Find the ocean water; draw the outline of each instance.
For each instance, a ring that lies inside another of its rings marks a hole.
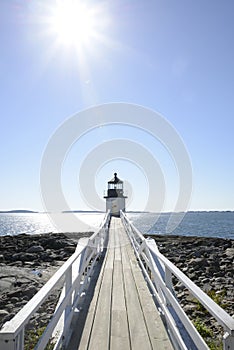
[[[229,211],[221,212],[215,211],[207,212],[204,211],[200,212],[174,213],[173,215],[170,213],[161,213],[160,215],[149,213],[145,213],[139,214],[129,213],[129,217],[136,227],[144,234],[160,234],[165,235],[165,234],[189,236],[216,237],[234,239],[234,211]]]
[[[85,212],[83,213],[61,213],[54,215],[49,215],[45,213],[13,213],[15,214],[7,213],[0,213],[0,236],[7,235],[16,235],[24,233],[29,234],[35,234],[57,232],[96,232],[98,229],[106,213],[89,213]]]
[[[190,236],[217,237],[234,239],[234,212],[216,212],[189,212],[184,215],[180,213],[175,214],[167,213],[156,214],[154,213],[137,213],[131,212],[126,214],[129,218],[140,231],[145,234],[168,234]],[[69,213],[58,214],[59,220],[56,218],[54,223],[51,219],[51,217],[44,213],[6,214],[0,212],[0,236],[5,235],[15,235],[23,233],[31,234],[35,234],[53,232],[72,232],[97,231],[104,217],[105,213],[86,213],[71,214]],[[178,223],[182,218],[182,222]],[[71,224],[73,219],[73,226]],[[76,220],[74,222],[74,216]]]

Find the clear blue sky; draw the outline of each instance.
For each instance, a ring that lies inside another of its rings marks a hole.
[[[171,123],[183,140],[190,156],[193,169],[193,193],[189,210],[234,210],[234,102],[234,2],[230,0],[222,1],[213,0],[201,1],[144,0],[85,1],[87,9],[98,9],[93,27],[94,35],[84,39],[83,48],[78,50],[74,42],[61,41],[58,32],[52,31],[50,20],[58,3],[54,0],[41,1],[37,0],[0,0],[0,41],[1,45],[0,66],[1,136],[0,140],[1,158],[0,209],[21,208],[43,210],[40,192],[40,168],[43,152],[52,134],[66,118],[93,105],[114,102],[127,102],[141,105],[157,111]],[[135,140],[151,150],[165,174],[167,197],[164,210],[172,210],[176,195],[173,177],[175,172],[166,152],[156,152],[151,139],[138,131],[119,126],[111,126],[103,137],[94,132],[77,142],[68,156],[63,168],[63,187],[69,206],[78,209],[90,208],[82,201],[77,180],[81,162],[91,149],[119,133],[119,137]],[[131,183],[135,190],[130,209],[142,209],[142,203],[146,202],[147,182],[142,171],[129,161],[116,159],[108,164],[102,164],[94,179],[100,197],[115,169],[121,178]]]

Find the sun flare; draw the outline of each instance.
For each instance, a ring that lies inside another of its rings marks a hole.
[[[90,41],[95,35],[97,30],[98,18],[94,8],[89,8],[84,2],[78,1],[67,1],[69,0],[59,2],[53,12],[51,19],[51,26],[53,31],[56,35],[59,41],[64,44],[71,45],[80,46],[87,45]]]

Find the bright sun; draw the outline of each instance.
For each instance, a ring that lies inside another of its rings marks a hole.
[[[78,0],[71,1],[67,0],[58,2],[56,7],[53,12],[51,19],[51,29],[55,32],[60,43],[68,45],[83,46],[89,44],[90,40],[95,36],[96,32],[96,28],[98,21],[97,13],[94,8],[89,8],[85,3]]]

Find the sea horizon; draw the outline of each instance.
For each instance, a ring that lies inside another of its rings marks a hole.
[[[77,213],[81,212],[86,213],[104,213],[107,211],[103,210],[104,211],[98,210],[90,210],[76,209],[72,210],[52,211],[40,211],[28,209],[10,209],[8,210],[0,210],[0,214],[15,213],[32,213],[39,214],[60,213]],[[127,210],[124,212],[129,213],[144,213],[161,214],[182,213],[206,212],[234,212],[234,209],[221,209],[223,210],[215,209],[209,209],[211,210],[205,209],[200,209],[202,210],[197,209],[197,210],[177,211],[160,211],[160,212],[136,210]]]
[[[159,213],[137,211],[127,211],[126,213],[134,226],[144,234],[193,236],[214,237],[234,239],[234,211],[230,210],[221,211],[214,210],[210,211],[165,212]],[[15,211],[0,212],[0,236],[9,235],[16,235],[24,233],[29,234],[35,234],[65,232],[96,232],[99,228],[102,221],[105,215],[105,211],[70,211],[54,213],[23,211]]]

